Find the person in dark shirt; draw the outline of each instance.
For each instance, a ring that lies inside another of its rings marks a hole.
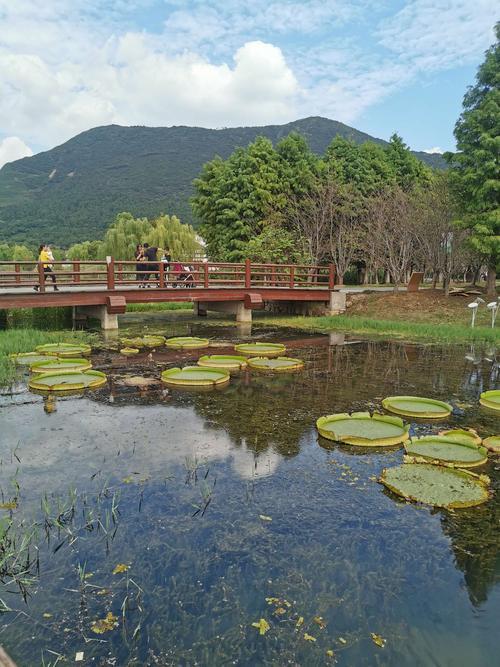
[[[158,284],[159,278],[159,272],[158,260],[157,256],[158,248],[150,246],[147,242],[143,244],[144,251],[144,255],[147,262],[155,262],[148,264],[144,265],[144,270],[148,271],[144,276],[144,281],[147,285],[147,287],[151,287],[148,281],[152,272],[154,274]]]

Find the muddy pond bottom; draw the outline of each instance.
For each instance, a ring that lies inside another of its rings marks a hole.
[[[451,403],[454,413],[435,423],[411,420],[411,434],[424,435],[446,428],[474,427],[483,437],[500,433],[500,418],[478,405],[481,391],[498,388],[495,352],[477,349],[472,363],[470,349],[368,341],[332,346],[330,338],[262,328],[247,332],[179,322],[171,324],[151,319],[147,331],[135,324],[128,333],[206,336],[220,346],[197,351],[147,350],[129,359],[119,354],[119,342],[108,341],[91,356],[93,368],[108,374],[108,385],[98,390],[49,401],[25,390],[26,375],[0,398],[2,521],[23,557],[9,561],[11,572],[1,587],[0,641],[20,667],[55,664],[138,666],[299,665],[485,667],[498,663],[500,603],[500,502],[498,492],[483,506],[450,512],[403,502],[376,482],[383,468],[401,463],[404,449],[363,448],[337,444],[319,437],[314,424],[322,414],[380,409],[383,397],[394,395],[426,396]],[[162,369],[194,364],[202,354],[230,354],[235,342],[286,342],[287,355],[304,360],[304,370],[291,374],[268,374],[246,370],[234,373],[227,387],[208,392],[172,388],[159,382]],[[493,491],[500,487],[499,462],[493,457],[481,471],[491,475]],[[140,375],[152,380],[141,387],[123,381]]]

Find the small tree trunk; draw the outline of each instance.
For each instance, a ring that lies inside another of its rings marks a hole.
[[[336,282],[336,284],[339,286],[343,286],[344,284],[344,273],[340,273],[337,266],[336,276],[335,274]]]
[[[391,280],[391,276],[389,271],[386,271],[384,280],[385,284],[390,284]]]
[[[481,266],[478,267],[477,266],[474,272],[472,282],[472,286],[476,287],[477,282],[479,279],[481,270]]]
[[[449,296],[450,286],[450,277],[449,275],[445,275],[443,281],[443,283],[444,293],[446,297]]]
[[[435,269],[433,272],[432,287],[432,289],[436,289],[437,285],[438,273]]]
[[[487,296],[491,298],[496,298],[497,295],[496,290],[496,266],[489,266],[488,268],[486,289],[487,287]]]

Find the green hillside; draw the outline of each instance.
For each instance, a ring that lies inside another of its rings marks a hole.
[[[239,146],[245,146],[261,134],[275,142],[296,130],[305,136],[314,152],[322,153],[337,134],[360,143],[371,140],[381,144],[386,143],[341,123],[320,117],[311,117],[283,125],[259,127],[208,129],[182,126],[167,128],[105,126],[86,131],[54,149],[7,164],[0,171],[0,240],[37,243],[42,240],[63,245],[88,239],[101,238],[105,229],[119,211],[129,211],[135,215],[153,217],[163,212],[177,215],[185,222],[193,222],[189,201],[192,191],[192,181],[198,175],[203,164],[217,155],[226,158]],[[445,166],[442,156],[423,153],[414,153],[425,162],[437,168]]]

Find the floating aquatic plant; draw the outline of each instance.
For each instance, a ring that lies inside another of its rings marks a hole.
[[[63,357],[77,357],[91,353],[91,349],[90,345],[83,343],[50,343],[37,346],[36,350],[38,353]]]
[[[207,347],[209,344],[209,340],[205,338],[195,337],[186,337],[175,337],[167,339],[166,342],[167,347],[178,349],[194,349]]]
[[[41,373],[52,372],[63,370],[78,371],[85,371],[92,368],[92,364],[88,359],[80,358],[65,358],[51,357],[50,360],[39,361],[31,364],[30,369],[33,374]]]
[[[406,463],[402,465],[384,469],[379,480],[383,485],[396,494],[408,500],[444,508],[465,508],[475,506],[486,502],[489,496],[488,489],[489,479],[483,475],[477,475],[469,471],[430,464]]]
[[[445,430],[439,431],[439,436],[445,436],[447,440],[460,443],[469,444],[480,445],[482,441],[481,437],[478,434],[474,429],[451,429],[449,430]]]
[[[481,393],[480,398],[480,404],[488,408],[499,411],[500,409],[500,390],[491,390]]]
[[[382,406],[388,411],[405,416],[420,418],[431,418],[433,419],[444,418],[450,415],[452,411],[452,406],[442,401],[428,398],[412,396],[393,396],[385,398],[382,402]]]
[[[139,353],[139,349],[137,348],[130,347],[126,347],[119,350],[122,355],[128,356],[132,356]]]
[[[409,442],[405,443],[405,449],[412,462],[426,462],[447,465],[454,467],[468,468],[483,465],[487,460],[487,449],[476,444],[468,442],[459,442],[447,439],[447,436],[433,435],[418,438],[414,438]]]
[[[483,446],[488,450],[494,453],[500,453],[500,435],[495,435],[487,438],[483,440]]]
[[[199,358],[197,364],[203,367],[209,367],[226,369],[231,370],[240,370],[246,368],[247,364],[247,358],[243,356],[231,355],[206,355]]]
[[[252,343],[246,343],[235,345],[234,350],[248,356],[263,357],[277,357],[283,355],[286,351],[285,345],[278,343],[271,343],[256,342]]]
[[[405,425],[401,418],[374,413],[373,416],[366,412],[356,412],[351,414],[342,413],[321,417],[317,420],[316,425],[320,435],[328,439],[358,446],[393,446],[405,442],[409,436],[409,425]]]
[[[228,371],[224,369],[208,368],[202,368],[198,366],[188,367],[181,368],[173,368],[162,371],[161,378],[164,383],[177,386],[198,387],[208,387],[226,384],[230,379],[230,375]]]
[[[49,361],[53,359],[53,355],[43,354],[33,351],[33,352],[10,354],[9,357],[14,360],[15,363],[19,365],[31,365],[37,362],[45,361]]]
[[[104,385],[107,381],[106,375],[99,371],[94,370],[82,371],[61,370],[59,371],[38,374],[32,377],[29,382],[29,388],[35,390],[51,392],[61,392],[75,390],[79,390],[87,388],[94,389]]]
[[[166,340],[165,337],[158,335],[148,335],[147,335],[130,338],[125,338],[121,341],[127,346],[131,348],[138,348],[147,347],[149,348],[163,346]]]
[[[256,357],[248,359],[248,366],[253,369],[280,372],[293,371],[302,369],[304,365],[303,361],[299,359],[284,357],[271,358],[265,357]]]

